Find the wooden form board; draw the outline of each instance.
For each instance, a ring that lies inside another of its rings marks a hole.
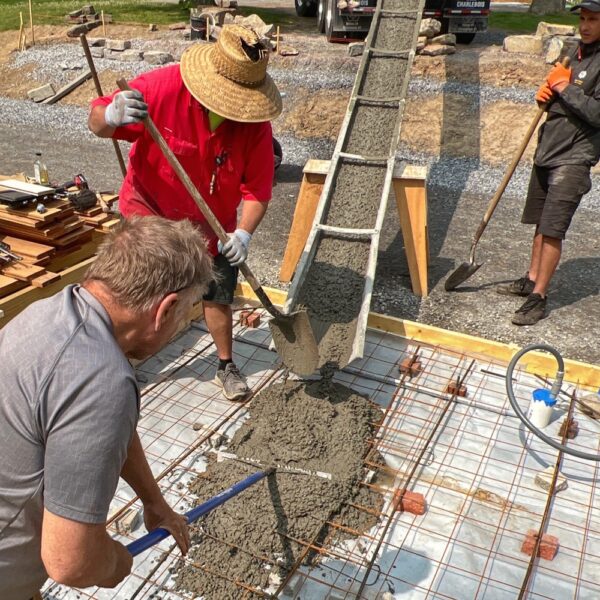
[[[411,321],[371,312],[368,318],[368,327],[397,335],[416,342],[444,348],[457,352],[462,352],[474,357],[482,357],[507,364],[521,348],[514,344],[506,344]],[[565,381],[590,388],[596,391],[600,386],[600,366],[569,359],[565,359]],[[556,371],[556,360],[547,354],[539,352],[531,352],[518,364],[529,373],[554,379]],[[287,292],[271,288],[264,288],[270,300],[277,306],[283,306],[287,298]],[[247,282],[241,282],[236,289],[236,296],[257,301],[258,299]]]

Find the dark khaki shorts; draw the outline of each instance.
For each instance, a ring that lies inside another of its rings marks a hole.
[[[237,283],[238,273],[238,268],[232,266],[222,254],[218,254],[214,259],[214,271],[217,279],[211,283],[208,291],[203,298],[204,300],[224,305],[229,305],[233,303],[234,295]]]
[[[523,212],[521,222],[525,224],[533,224],[538,225],[538,232],[546,236],[558,239],[565,239],[570,223],[583,195],[590,191],[591,187],[590,168],[583,165],[564,165],[552,168],[539,167],[534,165],[531,175],[526,203]]]

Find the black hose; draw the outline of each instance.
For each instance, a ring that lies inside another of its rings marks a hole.
[[[534,344],[528,346],[517,352],[510,362],[506,374],[506,388],[510,404],[518,417],[529,430],[549,445],[558,450],[570,455],[587,460],[600,462],[600,454],[591,454],[579,451],[568,447],[556,441],[544,433],[537,427],[533,425],[521,409],[515,397],[512,384],[514,369],[520,358],[531,351],[538,350],[546,351],[551,354],[556,358],[558,365],[557,373],[550,394],[555,399],[561,388],[564,375],[564,360],[558,351],[549,345],[543,344]]]

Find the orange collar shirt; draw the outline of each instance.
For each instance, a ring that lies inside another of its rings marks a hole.
[[[178,64],[148,72],[131,81],[129,86],[140,91],[149,107],[149,115],[226,232],[234,232],[237,221],[237,208],[242,200],[268,202],[271,198],[274,171],[272,130],[270,122],[244,123],[226,120],[211,133],[208,111],[192,96],[183,83]],[[116,128],[113,138],[132,142],[127,173],[119,194],[119,211],[126,217],[134,215],[158,215],[175,220],[188,218],[203,229],[213,256],[217,253],[217,238],[191,197],[142,123]],[[108,105],[115,94],[95,99],[91,106]]]

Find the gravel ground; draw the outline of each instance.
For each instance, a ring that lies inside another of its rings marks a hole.
[[[430,264],[429,271],[430,297],[423,299],[413,296],[393,197],[388,204],[388,213],[382,234],[372,310],[490,339],[521,344],[544,341],[555,346],[568,357],[591,362],[600,361],[600,351],[595,344],[599,320],[596,299],[600,279],[599,246],[596,214],[600,204],[598,176],[594,176],[593,190],[583,201],[566,240],[563,260],[553,282],[549,298],[550,316],[534,327],[518,328],[510,324],[511,315],[521,302],[494,293],[494,285],[526,272],[532,228],[518,224],[531,168],[526,164],[518,168],[479,246],[477,258],[486,264],[456,292],[447,293],[442,289],[445,278],[468,256],[471,238],[505,171],[476,159],[418,154],[401,147],[398,151],[398,160],[429,165],[429,218]],[[46,106],[0,98],[0,173],[9,174],[20,171],[31,172],[35,151],[43,151],[53,179],[64,181],[82,171],[95,189],[117,189],[121,176],[109,142],[97,139],[86,130],[87,109],[63,105]],[[335,144],[329,139],[299,139],[286,132],[277,132],[284,151],[284,163],[278,173],[271,209],[253,240],[249,264],[264,284],[284,288],[277,279],[305,162],[310,158],[330,158]],[[293,105],[298,87],[310,90],[351,88],[357,63],[341,59],[345,52],[336,47],[332,52],[333,59],[306,64],[275,60],[271,73],[286,93],[286,110]],[[492,102],[531,103],[535,89],[487,86],[419,77],[411,80],[410,97],[426,97],[439,92],[478,97],[481,108]],[[75,43],[40,47],[17,56],[20,61],[33,59],[43,75],[54,80],[72,79],[74,74],[60,65],[81,62],[81,50]],[[98,60],[98,69],[131,70],[132,64]],[[493,32],[476,44],[497,43],[498,34]],[[151,68],[140,62],[134,69]],[[308,39],[316,47],[323,42]],[[134,41],[134,47],[142,47],[142,42]],[[302,44],[300,37],[293,44]]]

